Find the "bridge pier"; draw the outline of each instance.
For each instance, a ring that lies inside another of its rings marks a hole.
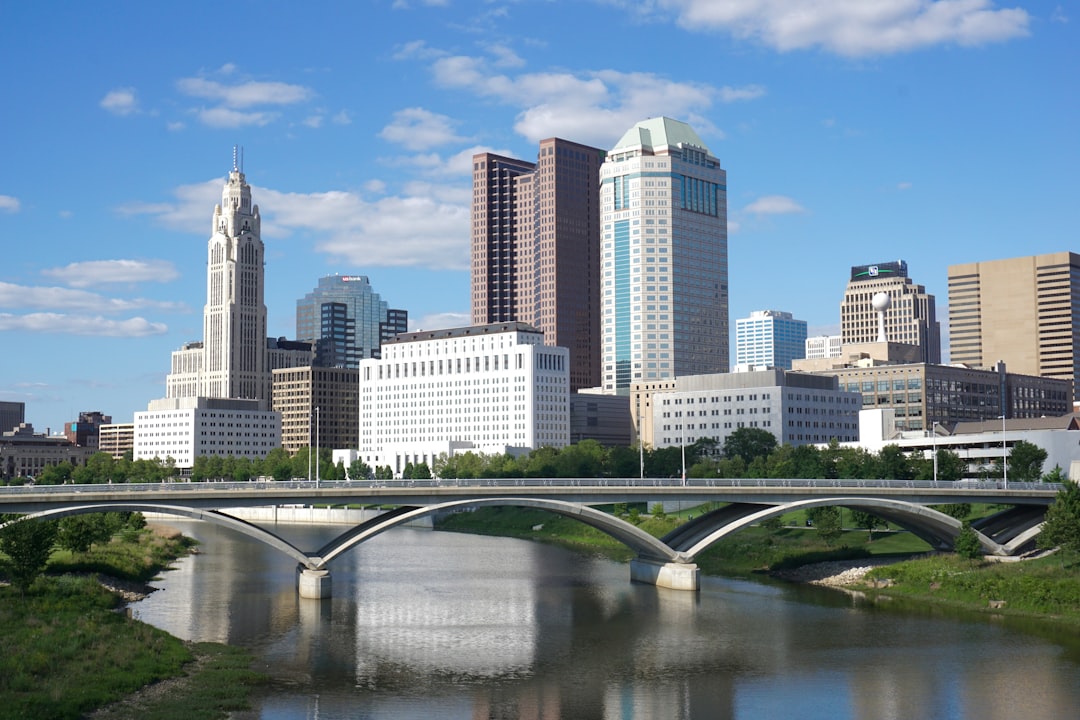
[[[631,580],[677,590],[698,591],[700,571],[697,565],[692,563],[675,563],[637,557],[631,560],[630,565]]]
[[[321,599],[332,597],[332,580],[329,570],[308,568],[302,565],[297,566],[297,583],[300,598]]]

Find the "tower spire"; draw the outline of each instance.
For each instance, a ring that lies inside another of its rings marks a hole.
[[[232,170],[237,172],[239,168],[237,160],[238,146],[234,144],[233,151],[233,165]]]

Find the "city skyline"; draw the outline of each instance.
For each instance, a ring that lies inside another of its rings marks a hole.
[[[302,7],[245,13],[243,46],[213,33],[199,4],[161,8],[122,2],[107,19],[92,8],[13,4],[0,11],[0,57],[21,70],[6,76],[0,218],[6,260],[0,273],[0,335],[5,347],[0,399],[25,402],[27,422],[58,432],[81,411],[100,411],[123,423],[164,392],[170,352],[200,337],[208,221],[236,144],[263,215],[268,336],[294,336],[295,299],[328,274],[368,275],[390,305],[410,309],[410,330],[468,325],[470,158],[481,151],[532,160],[539,140],[552,136],[609,150],[625,129],[648,117],[671,116],[692,125],[728,172],[730,316],[768,307],[798,312],[814,335],[839,330],[839,307],[850,265],[902,256],[921,285],[945,303],[948,265],[1068,251],[1080,142],[1075,135],[1078,104],[1072,73],[1080,57],[1080,41],[1064,6],[1024,2],[918,2],[877,15],[852,11],[848,3],[822,2],[798,29],[776,3],[738,3],[723,18],[704,3],[687,0],[638,8],[619,2],[489,5],[476,10],[447,3],[400,2],[360,8],[334,3],[309,16]]]

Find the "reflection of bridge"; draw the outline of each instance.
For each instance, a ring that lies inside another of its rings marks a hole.
[[[331,482],[327,481],[171,483],[0,487],[0,512],[28,513],[27,518],[56,518],[85,513],[113,511],[158,512],[203,520],[228,527],[272,546],[298,561],[298,584],[302,597],[330,596],[329,562],[358,544],[389,529],[429,515],[485,506],[511,506],[541,509],[571,517],[613,536],[638,554],[631,564],[631,579],[677,589],[698,589],[698,571],[694,558],[717,541],[752,524],[797,510],[825,506],[839,506],[865,511],[907,529],[938,549],[951,549],[962,523],[928,506],[941,504],[984,503],[1008,505],[1007,509],[972,523],[985,554],[1014,555],[1029,547],[1040,530],[1046,507],[1052,503],[1061,486],[1041,483],[988,483],[871,480],[699,479],[526,479]],[[266,529],[224,513],[229,508],[288,504],[341,505],[367,503],[395,508],[350,529],[314,552],[305,552]],[[723,502],[720,508],[696,517],[659,539],[614,515],[594,509],[592,505],[668,501],[695,503]]]

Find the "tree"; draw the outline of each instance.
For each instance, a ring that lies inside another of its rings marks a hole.
[[[66,517],[58,521],[56,541],[60,546],[74,553],[84,553],[90,550],[95,543],[104,543],[111,539],[114,533],[123,525],[123,521],[117,513],[93,513]]]
[[[982,549],[976,533],[968,521],[964,521],[959,533],[954,541],[954,551],[958,555],[969,560],[974,560],[980,557],[982,553]]]
[[[1065,480],[1053,503],[1048,507],[1042,529],[1037,541],[1038,548],[1048,549],[1059,546],[1064,550],[1075,553],[1080,551],[1080,485],[1070,480]]]
[[[1041,478],[1043,465],[1048,457],[1047,451],[1027,441],[1020,440],[1013,445],[1008,457],[1008,474],[1011,479],[1024,482],[1036,482]]]
[[[851,508],[850,512],[853,523],[857,528],[868,530],[869,540],[872,541],[872,534],[874,529],[880,527],[884,528],[888,525],[883,519],[869,512],[862,510]]]
[[[876,477],[880,479],[903,480],[911,480],[914,476],[914,471],[906,454],[896,445],[887,445],[881,449],[878,455],[878,467]]]
[[[0,551],[9,556],[8,567],[12,581],[24,592],[40,574],[47,564],[55,542],[57,531],[56,521],[32,520],[21,520],[12,523],[0,530]],[[13,520],[12,516],[0,516],[0,520],[7,521]]]
[[[273,477],[277,481],[287,481],[291,479],[292,475],[292,460],[288,453],[284,448],[279,447],[270,451],[267,455],[261,462],[260,475]]]
[[[841,537],[840,516],[839,508],[832,506],[810,508],[806,513],[816,529],[820,538],[828,545],[832,545]]]
[[[348,470],[348,478],[352,480],[366,480],[373,476],[373,469],[363,461],[358,458],[350,463]]]
[[[749,465],[755,458],[766,457],[777,448],[777,439],[772,433],[763,429],[743,427],[737,429],[725,439],[723,449],[724,456],[728,458],[740,457]]]

